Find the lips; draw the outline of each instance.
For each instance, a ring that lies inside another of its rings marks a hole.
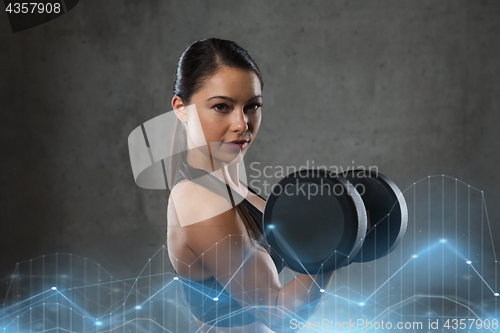
[[[234,141],[222,143],[225,145],[225,146],[231,149],[238,150],[240,150],[247,146],[247,145],[249,141],[245,140],[232,140]]]

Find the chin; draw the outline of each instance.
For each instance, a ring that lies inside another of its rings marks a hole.
[[[242,161],[246,151],[230,152],[223,152],[221,151],[217,153],[219,154],[213,155],[213,158],[225,164],[236,164]]]

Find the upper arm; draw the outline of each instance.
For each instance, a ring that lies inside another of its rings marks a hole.
[[[242,221],[236,211],[227,200],[196,184],[186,182],[185,188],[179,188],[177,193],[172,192],[175,209],[188,246],[200,259],[203,265],[229,293],[235,299],[243,306],[275,306],[278,293],[281,287],[278,277],[278,273],[271,257],[255,240],[249,237]],[[262,319],[262,314],[257,311],[253,314]]]

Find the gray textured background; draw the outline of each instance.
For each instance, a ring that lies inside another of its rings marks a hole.
[[[164,243],[166,191],[140,190],[133,181],[126,138],[141,123],[170,110],[171,88],[176,62],[186,46],[195,40],[212,36],[234,40],[249,51],[262,70],[265,81],[263,123],[257,139],[247,155],[246,162],[260,161],[262,166],[303,165],[308,160],[323,165],[375,165],[403,188],[428,175],[444,173],[484,190],[495,239],[499,245],[500,189],[500,144],[497,132],[500,124],[500,1],[304,1],[99,1],[84,0],[68,14],[43,25],[13,35],[5,14],[0,14],[0,221],[0,281],[6,281],[16,262],[55,252],[72,253],[88,257],[102,264],[111,274],[125,278],[136,276],[147,260]]]

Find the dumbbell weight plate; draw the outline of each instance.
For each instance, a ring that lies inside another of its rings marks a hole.
[[[272,192],[266,201],[263,217],[263,229],[265,238],[273,251],[283,258],[286,265],[293,270],[302,273],[316,274],[322,271],[329,271],[334,270],[351,262],[361,248],[367,227],[366,212],[360,196],[349,182],[342,178],[332,177],[327,173],[320,170],[302,170],[291,174],[279,181],[273,188]]]
[[[407,205],[402,193],[395,183],[383,175],[375,171],[363,170],[352,170],[339,175],[339,177],[347,180],[354,185],[360,194],[367,211],[369,219],[369,227],[361,249],[353,260],[355,262],[366,262],[381,258],[387,255],[397,247],[401,241],[407,229],[408,217]]]

